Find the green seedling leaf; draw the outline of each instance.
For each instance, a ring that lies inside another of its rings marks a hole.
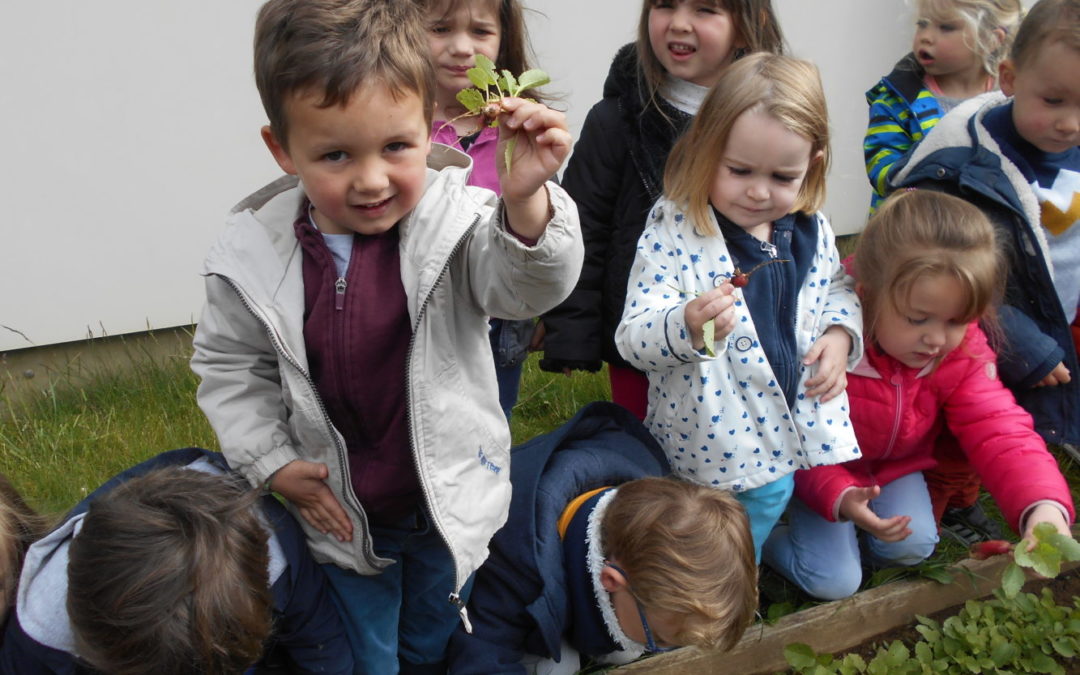
[[[495,68],[495,64],[488,58],[482,54],[476,54],[475,58],[476,66],[469,69],[466,73],[470,81],[479,89],[483,91],[492,86],[497,86],[497,78]]]
[[[810,668],[817,665],[817,656],[813,649],[808,645],[803,643],[793,643],[786,646],[783,651],[785,659],[790,666],[801,669]]]
[[[501,71],[502,75],[502,88],[507,95],[511,97],[516,97],[520,91],[520,87],[517,80],[509,70],[504,69]]]
[[[711,357],[715,356],[714,348],[715,340],[715,324],[713,319],[709,319],[702,326],[703,330],[704,348],[707,355]]]
[[[1025,581],[1025,576],[1021,567],[1014,563],[1010,563],[1006,568],[1002,576],[1002,590],[1007,598],[1015,598],[1019,592]],[[1018,546],[1017,553],[1022,548]]]
[[[545,85],[550,82],[550,78],[545,71],[538,69],[532,69],[524,72],[518,78],[519,92],[531,89]]]
[[[463,105],[469,113],[478,114],[485,103],[484,95],[478,89],[472,88],[459,91],[456,95],[457,101]]]
[[[504,152],[504,159],[508,178],[511,174],[511,164],[513,152],[516,146],[517,136],[515,135],[507,141]]]
[[[1036,533],[1036,542],[1032,550],[1028,551],[1027,546],[1023,544],[1016,547],[1014,554],[1014,560],[1019,566],[1032,568],[1039,575],[1048,578],[1056,577],[1060,572],[1062,557],[1060,550],[1045,538],[1045,532]]]

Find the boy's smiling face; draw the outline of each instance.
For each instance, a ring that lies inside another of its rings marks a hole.
[[[1002,92],[1014,97],[1013,120],[1019,135],[1043,152],[1058,153],[1080,145],[1080,51],[1058,41],[1040,47],[1035,55],[1020,68],[1010,59],[1000,65],[1000,84]]]
[[[263,138],[278,164],[285,172],[299,177],[313,206],[313,218],[320,231],[329,234],[378,234],[388,231],[419,202],[424,190],[427,156],[430,149],[429,127],[420,95],[405,90],[396,96],[382,83],[374,83],[355,91],[346,104],[320,108],[321,93],[296,93],[284,105],[290,130],[284,145],[265,126],[262,131]]]

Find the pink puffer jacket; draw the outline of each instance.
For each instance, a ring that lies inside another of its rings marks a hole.
[[[936,369],[917,370],[907,367],[868,344],[864,358],[849,376],[847,390],[851,407],[851,420],[864,457],[844,464],[817,467],[796,473],[796,495],[822,516],[835,522],[840,498],[846,489],[886,484],[902,476],[934,466],[933,446],[946,423],[1015,531],[1026,508],[1046,499],[1063,505],[1072,521],[1075,513],[1068,486],[1041,437],[1033,429],[1033,421],[996,377],[996,358],[982,330],[972,322],[960,346],[947,355]]]

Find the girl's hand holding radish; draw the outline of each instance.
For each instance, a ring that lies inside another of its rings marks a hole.
[[[1066,518],[1059,507],[1053,504],[1046,503],[1036,505],[1025,518],[1025,529],[1023,535],[1023,539],[1027,544],[1029,551],[1033,548],[1036,542],[1033,533],[1035,527],[1042,522],[1046,522],[1052,524],[1060,534],[1069,537],[1073,537]]]
[[[734,287],[729,281],[694,298],[687,303],[684,310],[684,317],[690,333],[693,348],[699,351],[712,348],[712,344],[706,345],[705,324],[711,320],[714,327],[712,332],[713,342],[722,340],[734,330],[736,322]]]
[[[884,519],[877,516],[869,506],[869,502],[879,496],[881,492],[881,487],[876,485],[871,487],[859,487],[850,489],[842,495],[839,510],[840,516],[852,522],[859,528],[868,532],[881,541],[892,542],[901,541],[913,533],[909,526],[912,517],[899,515]]]
[[[841,394],[846,388],[846,375],[847,361],[851,350],[852,342],[850,334],[841,326],[830,326],[815,342],[803,360],[803,364],[808,366],[817,363],[818,365],[816,374],[807,380],[807,396],[821,396],[821,401],[825,402]]]

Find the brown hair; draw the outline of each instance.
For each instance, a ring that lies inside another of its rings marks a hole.
[[[427,51],[417,47],[426,43],[423,16],[415,3],[398,0],[270,0],[261,7],[256,20],[254,44],[254,66],[256,83],[274,136],[284,149],[288,147],[288,121],[284,110],[287,99],[298,94],[322,95],[319,106],[345,105],[360,88],[376,83],[386,86],[396,98],[407,93],[414,93],[420,98],[429,128],[434,109],[435,76]]]
[[[241,672],[259,659],[271,631],[272,599],[269,588],[267,532],[255,510],[257,495],[234,477],[215,475],[173,466],[136,477],[93,500],[69,549],[67,607],[79,655],[100,671],[119,674],[148,673],[163,675],[195,672],[217,674]]]
[[[963,23],[965,30],[965,42],[974,54],[978,56],[987,75],[997,78],[999,64],[1009,52],[1011,44],[1024,13],[1020,0],[918,0],[919,17],[941,22],[957,18]],[[995,33],[999,28],[1002,34]]]
[[[966,297],[964,316],[959,318],[966,322],[982,319],[993,329],[994,308],[1003,293],[1004,260],[996,241],[993,226],[979,209],[963,199],[931,190],[902,190],[894,193],[882,203],[859,237],[854,258],[855,269],[864,313],[864,338],[869,341],[874,340],[876,324],[887,302],[895,309],[903,311],[908,305],[911,289],[917,280],[926,275],[944,275],[956,279],[964,290]]]
[[[1036,57],[1039,50],[1057,42],[1062,42],[1072,49],[1080,51],[1080,0],[1039,0],[1029,11],[1021,24],[1013,43],[1010,57],[1017,68],[1021,68]]]
[[[30,545],[46,532],[49,526],[49,519],[36,513],[25,501],[6,476],[0,473],[0,624],[14,600],[25,555]]]
[[[498,70],[507,70],[516,75],[532,68],[530,64],[531,48],[529,41],[523,6],[519,0],[484,0],[499,17],[500,37],[499,50],[495,62]],[[440,6],[445,6],[443,18],[455,11],[469,0],[417,0],[424,11],[430,11]],[[520,96],[542,101],[547,99],[537,88],[521,91]]]
[[[817,211],[824,202],[827,172],[830,164],[830,147],[827,108],[818,70],[812,63],[781,55],[758,53],[741,59],[728,68],[708,94],[686,133],[680,138],[669,155],[664,175],[665,194],[689,215],[697,232],[705,236],[718,235],[709,216],[709,193],[735,120],[750,109],[759,109],[776,119],[786,128],[811,141],[811,162],[791,210],[809,212]]]
[[[644,607],[664,610],[686,617],[676,637],[679,643],[709,649],[731,649],[753,619],[757,604],[757,570],[753,543],[746,514],[739,502],[728,492],[671,478],[644,478],[621,485],[605,511],[602,523],[602,540],[607,557],[618,561],[630,580],[633,595]]]
[[[784,38],[770,0],[712,0],[713,6],[723,9],[732,16],[735,29],[735,44],[739,45],[748,52],[763,51],[782,55],[784,51]],[[644,86],[645,104],[654,105],[666,73],[665,69],[652,49],[649,34],[649,15],[660,0],[644,0],[639,20],[636,44],[636,49]]]

